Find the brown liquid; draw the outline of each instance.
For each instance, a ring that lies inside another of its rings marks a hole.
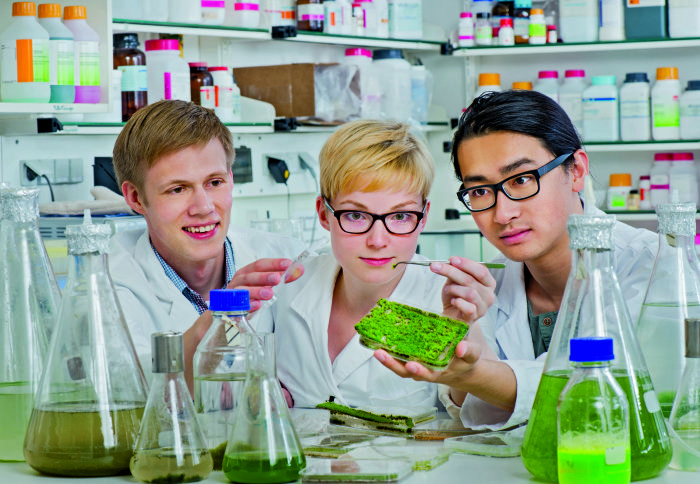
[[[185,453],[179,461],[173,449],[159,449],[140,452],[132,457],[131,468],[132,475],[140,481],[148,483],[184,483],[202,481],[212,472],[212,458],[207,450],[201,450],[194,453]]]
[[[122,91],[121,95],[122,109],[122,121],[125,122],[139,109],[147,105],[147,91]],[[146,61],[145,54],[137,48],[115,48],[113,56],[113,68],[116,69],[120,66],[141,66],[146,65]]]
[[[34,409],[29,425],[24,447],[24,454],[28,464],[41,473],[60,476],[89,477],[117,475],[129,472],[129,462],[133,454],[133,447],[137,436],[144,407],[121,405],[106,409],[102,412],[95,410],[93,406],[86,410],[86,404],[62,404],[56,408]]]

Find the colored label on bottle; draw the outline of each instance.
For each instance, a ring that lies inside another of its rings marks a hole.
[[[75,41],[76,58],[75,81],[76,86],[100,86],[100,70],[99,47],[99,43],[95,41]]]
[[[311,20],[318,21],[324,21],[324,9],[322,4],[305,4],[303,5],[298,5],[297,8],[298,19],[302,21],[307,21]]]
[[[215,109],[215,86],[200,86],[200,103],[202,107],[211,109]]]
[[[217,8],[224,9],[225,7],[225,1],[219,0],[201,0],[201,7],[206,8]]]
[[[172,99],[172,74],[167,71],[163,73],[163,79],[164,95],[163,99],[168,100]]]
[[[666,0],[627,0],[625,5],[629,8],[652,7],[666,7]]]
[[[620,100],[620,113],[621,119],[638,119],[642,118],[649,119],[649,102],[647,97],[643,99],[628,99]]]
[[[669,98],[653,101],[653,119],[654,127],[680,127],[680,109],[678,96],[673,96],[673,99]]]
[[[118,70],[122,72],[121,85],[121,92],[133,92],[137,91],[142,92],[147,92],[147,67],[144,65],[132,65],[130,66],[119,66]]]
[[[13,42],[3,42],[0,46],[2,61],[3,80],[7,83],[7,79],[21,83],[26,82],[44,82],[48,83],[50,79],[49,70],[49,45],[47,39],[18,39]],[[17,75],[13,75],[13,70]]]
[[[75,55],[74,48],[74,44],[73,40],[63,39],[51,40],[49,42],[50,83],[53,85],[74,85],[74,77],[75,73],[74,60]]]

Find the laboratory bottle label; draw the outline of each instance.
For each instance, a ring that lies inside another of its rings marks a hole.
[[[74,85],[74,41],[67,39],[51,39],[49,43],[50,84],[54,85]]]
[[[422,31],[422,6],[420,2],[395,0],[389,3],[389,20],[390,30],[395,33],[416,32]]]
[[[20,83],[27,82],[49,82],[49,43],[48,39],[18,39],[0,42],[0,72],[2,72],[3,83],[8,82],[16,82]]]
[[[609,466],[624,464],[628,458],[628,449],[623,446],[613,446],[615,447],[610,447],[605,450],[605,464]]]
[[[190,89],[189,73],[185,74],[180,72],[166,72],[163,73],[163,99],[167,100],[174,99],[185,99],[182,93],[188,93]]]
[[[648,119],[650,115],[649,112],[649,101],[647,97],[642,99],[626,99],[620,101],[620,114],[622,119]]]
[[[565,17],[588,17],[591,13],[592,10],[591,5],[592,2],[584,0],[560,0],[559,2],[560,16]],[[563,35],[567,34],[563,31]]]
[[[679,127],[680,123],[680,108],[677,95],[672,98],[668,97],[653,100],[653,119],[654,127]]]
[[[700,123],[700,100],[699,102],[689,103],[685,103],[681,104],[680,109],[680,116],[683,118],[692,118],[687,120],[692,123]],[[697,125],[700,127],[700,124]]]
[[[582,98],[583,110],[583,116],[588,121],[597,121],[610,120],[616,117],[617,105],[617,98],[613,97],[604,97],[600,98]]]
[[[202,107],[211,109],[215,109],[215,86],[200,86],[200,102]]]
[[[305,21],[313,20],[324,21],[324,8],[322,4],[304,4],[297,6],[297,10],[298,20]]]
[[[573,121],[582,119],[583,115],[582,110],[582,98],[580,92],[569,93],[565,92],[559,92],[559,102],[561,106]]]
[[[75,84],[78,86],[100,86],[100,70],[99,47],[99,43],[94,41],[75,41],[75,48],[77,56],[75,64]]]
[[[119,66],[118,70],[122,72],[121,87],[122,92],[147,92],[147,67],[144,65],[131,65],[129,66]]]
[[[666,0],[626,0],[626,6],[629,8],[657,7],[666,7]]]

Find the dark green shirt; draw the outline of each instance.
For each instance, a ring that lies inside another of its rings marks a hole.
[[[535,353],[535,358],[547,351],[550,343],[558,312],[555,311],[534,315],[529,299],[527,302],[528,317],[533,346]]]

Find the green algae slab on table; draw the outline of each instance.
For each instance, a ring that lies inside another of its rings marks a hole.
[[[467,323],[398,303],[380,299],[375,307],[354,326],[360,337],[360,343],[371,349],[383,349],[396,358],[403,361],[416,361],[433,370],[440,370],[446,367],[454,354],[457,345],[467,334],[469,327]]]

